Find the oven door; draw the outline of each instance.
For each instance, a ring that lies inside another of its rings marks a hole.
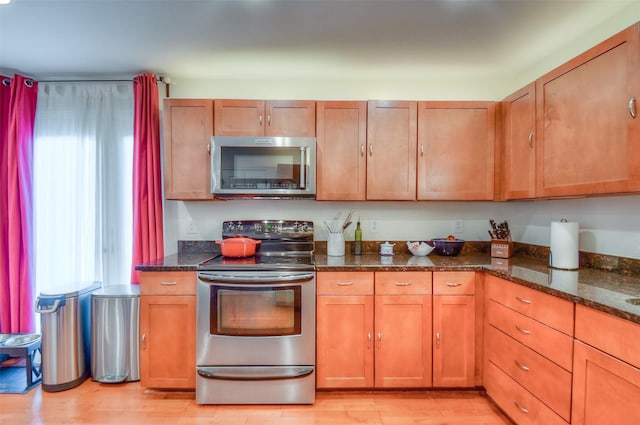
[[[202,271],[198,273],[197,310],[196,365],[202,366],[315,365],[315,272],[233,271],[207,272]]]
[[[315,138],[295,137],[251,137],[213,136],[211,142],[211,192],[218,197],[276,198],[281,197],[292,197],[311,198],[315,196],[315,176],[316,146]]]

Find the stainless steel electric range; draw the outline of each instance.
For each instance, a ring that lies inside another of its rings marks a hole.
[[[254,220],[248,221],[224,221],[222,238],[235,237],[239,235],[261,241],[254,256],[243,258],[227,258],[220,255],[200,264],[198,268],[196,360],[197,369],[196,400],[198,404],[312,404],[315,400],[315,269],[313,258],[313,225],[312,221]]]

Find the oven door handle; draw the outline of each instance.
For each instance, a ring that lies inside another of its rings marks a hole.
[[[287,367],[197,367],[197,374],[205,378],[212,379],[235,381],[256,381],[277,380],[303,378],[310,375],[314,372],[314,368],[310,366],[289,366]]]
[[[262,283],[265,282],[270,283],[285,282],[302,281],[314,279],[315,273],[313,272],[299,273],[294,273],[262,274],[250,274],[246,273],[238,274],[225,273],[205,272],[200,272],[198,276],[201,281],[214,283],[223,282],[229,282],[233,283],[248,282]]]

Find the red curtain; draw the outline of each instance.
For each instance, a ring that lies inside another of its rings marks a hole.
[[[136,265],[164,257],[161,166],[159,127],[159,106],[157,82],[156,76],[149,74],[143,74],[134,78],[134,149],[133,182],[133,259],[131,280],[134,284],[139,282],[139,273],[135,269]]]
[[[0,98],[0,189],[0,266],[0,332],[5,333],[28,333],[35,331],[33,268],[33,206],[32,179],[33,133],[37,100],[37,82],[16,74],[13,78],[1,77]]]

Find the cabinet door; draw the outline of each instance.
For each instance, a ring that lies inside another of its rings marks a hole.
[[[433,386],[438,387],[466,387],[474,385],[475,361],[475,297],[471,295],[452,296],[448,295],[433,296]]]
[[[572,424],[582,425],[587,424],[599,424],[634,425],[640,423],[640,410],[637,405],[640,398],[640,369],[634,367],[576,340],[574,350],[573,398],[572,405]]]
[[[502,163],[502,197],[507,200],[516,199],[535,198],[535,192],[535,83],[533,83],[507,97],[503,102],[504,113],[503,128],[504,133]]]
[[[374,363],[373,332],[374,304],[373,295],[325,295],[317,297],[317,358],[316,362],[317,388],[368,388],[373,387],[374,381],[373,361]]]
[[[266,118],[265,135],[270,136],[285,136],[312,137],[316,137],[316,108],[315,101],[291,100],[281,100],[277,101],[266,101]]]
[[[263,136],[265,133],[266,120],[265,113],[265,102],[262,100],[244,100],[220,99],[215,101],[215,134],[221,136]]]
[[[210,179],[210,167],[209,146],[211,137],[213,133],[213,101],[197,99],[165,99],[163,104],[164,174],[165,198],[185,200],[212,199]]]
[[[418,200],[494,200],[494,155],[496,102],[420,102],[418,110]]]
[[[336,101],[334,102],[317,102],[317,200],[366,200],[366,144],[367,102]]]
[[[563,196],[638,191],[640,187],[640,117],[633,118],[630,109],[637,108],[636,99],[640,99],[640,79],[638,75],[640,56],[638,25],[635,24],[540,78],[536,83],[537,148],[536,195],[540,197]]]
[[[367,200],[416,200],[416,154],[417,132],[417,103],[413,101],[369,101],[368,106],[368,115],[367,140],[368,144],[367,173]]]
[[[191,389],[195,388],[196,371],[195,366],[195,338],[196,304],[195,296],[167,296],[151,295],[141,297],[140,324],[141,339],[140,344],[141,386],[149,388],[172,388]]]

